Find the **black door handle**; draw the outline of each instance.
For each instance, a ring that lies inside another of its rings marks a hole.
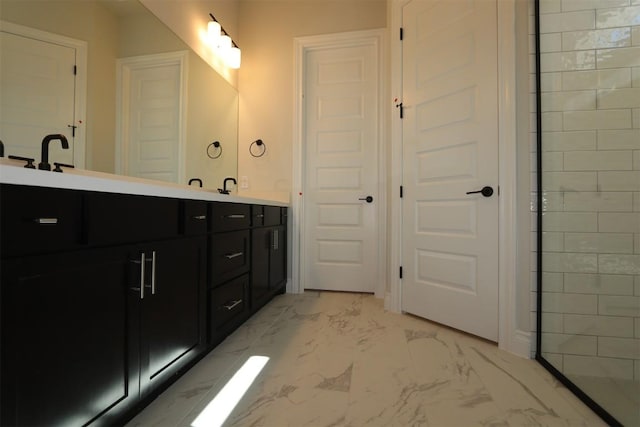
[[[367,202],[368,203],[372,203],[373,199],[373,197],[372,196],[368,196],[365,198],[360,198],[357,200],[362,200]]]
[[[466,194],[473,194],[480,193],[485,197],[490,197],[492,196],[494,192],[493,188],[489,186],[485,186],[480,190],[467,192]]]

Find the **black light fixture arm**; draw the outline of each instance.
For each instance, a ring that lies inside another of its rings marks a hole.
[[[213,21],[220,23],[220,27],[223,34],[228,36],[231,38],[232,46],[238,48],[240,48],[239,47],[233,39],[224,28],[220,22],[220,21],[217,20],[212,13],[209,13],[209,15]]]

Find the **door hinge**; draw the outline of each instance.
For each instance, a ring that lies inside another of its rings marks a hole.
[[[400,198],[403,198],[403,187],[401,184],[400,189]]]
[[[77,75],[77,67],[78,66],[74,65],[73,70],[73,74],[76,75]]]
[[[403,268],[401,265],[399,268],[399,278],[402,279],[403,277]]]
[[[404,28],[400,27],[400,41],[404,40],[403,39],[403,29]]]

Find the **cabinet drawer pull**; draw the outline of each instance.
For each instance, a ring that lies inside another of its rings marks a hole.
[[[197,220],[206,220],[207,218],[207,216],[205,215],[196,215],[198,216],[193,216],[192,219]]]
[[[238,305],[242,303],[242,299],[239,300],[233,301],[232,300],[231,304],[225,305],[222,306],[229,311],[230,311],[236,307]]]
[[[238,253],[234,253],[225,255],[226,258],[229,259],[229,260],[243,255],[243,252],[236,252]]]
[[[35,218],[33,221],[38,224],[57,224],[58,222],[58,218]]]
[[[256,217],[259,218],[264,218],[264,214],[257,214]]]
[[[233,219],[244,219],[245,217],[245,215],[243,214],[232,214],[228,215],[224,218]]]
[[[273,230],[273,248],[274,250],[278,250],[279,248],[279,233],[277,229]]]

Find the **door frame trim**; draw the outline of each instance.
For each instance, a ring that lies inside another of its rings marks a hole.
[[[126,174],[128,170],[128,147],[129,143],[128,136],[129,122],[124,118],[128,117],[129,109],[130,81],[130,74],[132,70],[169,65],[178,65],[180,69],[179,119],[178,144],[178,163],[177,175],[178,183],[186,183],[186,133],[187,127],[186,123],[188,69],[188,51],[178,51],[166,53],[145,55],[116,59],[116,99],[115,174]]]
[[[498,344],[500,348],[523,357],[530,358],[531,331],[518,329],[517,316],[517,299],[518,293],[516,277],[517,245],[516,165],[517,159],[516,142],[516,51],[515,2],[497,0],[498,95],[499,207],[499,235]],[[402,257],[401,247],[402,207],[400,203],[392,203],[390,207],[390,230],[389,289],[385,297],[385,309],[397,312],[402,312],[402,281],[396,273],[400,269]],[[402,184],[402,124],[398,114],[391,113],[391,189],[399,188]],[[402,47],[399,37],[393,37],[390,44],[391,58],[391,99],[402,99]],[[391,21],[390,34],[399,34],[402,23],[402,8],[412,0],[393,0],[390,7]],[[528,294],[528,287],[524,290]]]
[[[378,195],[377,212],[379,241],[377,263],[377,281],[375,285],[375,295],[381,299],[385,293],[385,283],[384,279],[387,275],[387,188],[386,184],[387,168],[387,145],[383,142],[388,140],[386,130],[387,105],[384,101],[388,78],[386,48],[386,29],[374,29],[294,38],[294,118],[292,160],[293,177],[292,196],[292,209],[291,268],[292,280],[287,283],[287,293],[304,293],[302,254],[306,243],[304,232],[305,216],[302,197],[304,189],[303,171],[305,162],[304,139],[304,106],[303,97],[306,66],[306,53],[317,49],[338,48],[367,45],[374,45],[377,51],[379,68],[378,103]]]
[[[76,67],[74,109],[74,116],[76,123],[76,133],[73,139],[74,147],[74,156],[73,160],[75,168],[86,169],[86,136],[87,118],[86,111],[87,89],[87,58],[88,42],[37,29],[5,21],[0,20],[0,31],[26,37],[75,49],[76,53]],[[81,119],[84,125],[77,125]]]

